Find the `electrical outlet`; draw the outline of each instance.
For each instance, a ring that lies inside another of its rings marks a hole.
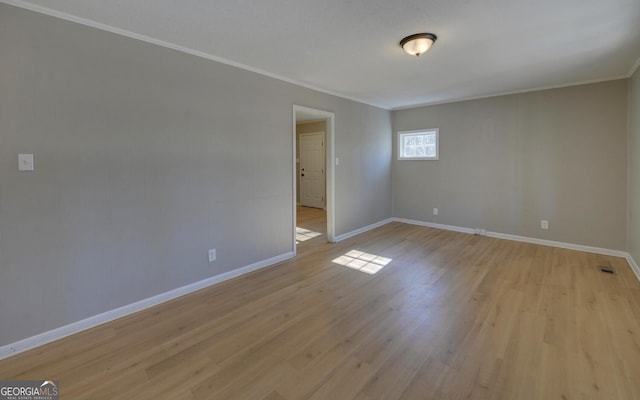
[[[546,220],[541,220],[541,229],[549,229],[549,222]]]
[[[215,261],[217,257],[216,250],[217,249],[209,249],[208,252],[208,261],[211,262]]]
[[[433,208],[433,215],[438,215],[439,213],[439,212],[438,208]]]

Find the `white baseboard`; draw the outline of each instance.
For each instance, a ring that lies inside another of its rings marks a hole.
[[[497,238],[522,242],[549,246],[554,247],[574,250],[592,253],[612,256],[624,258],[627,258],[628,252],[603,248],[562,242],[543,239],[534,238],[508,234],[493,232],[487,232],[487,236]]]
[[[335,237],[335,242],[339,242],[371,230],[379,227],[394,221],[394,218],[388,218],[378,222],[358,229],[341,235]]]
[[[636,262],[630,254],[628,254],[626,258],[628,263],[638,279],[639,281],[640,279],[640,268]]]
[[[398,218],[392,218],[393,221],[398,222],[405,223],[413,225],[424,226],[433,228],[446,230],[464,233],[474,234],[474,229],[454,226],[441,224],[415,220],[410,219]]]
[[[282,262],[295,256],[294,252],[290,252],[237,269],[212,277],[124,306],[27,338],[11,344],[0,347],[0,360],[71,335],[160,304],[218,283]],[[582,251],[625,258],[640,281],[640,268],[628,252],[561,242],[493,232],[487,232],[487,236],[496,238]],[[401,218],[388,218],[378,222],[336,237],[336,243],[392,222],[398,222],[464,233],[473,234],[475,229]]]
[[[632,268],[640,280],[640,269],[627,252],[623,251],[563,242],[548,240],[495,232],[487,232],[485,236],[508,240],[549,246],[587,252],[624,258],[628,260]],[[423,221],[401,218],[389,218],[379,222],[339,236],[335,241],[341,241],[381,226],[391,222],[398,222],[464,233],[474,234],[475,230],[471,228],[461,227]]]
[[[0,347],[0,360],[63,338],[97,326],[143,310],[221,282],[258,270],[278,263],[294,257],[293,251],[215,276],[148,298],[66,325],[7,345]]]
[[[487,232],[485,236],[502,239],[522,242],[549,246],[587,252],[624,258],[626,259],[639,280],[640,280],[640,269],[628,252],[597,247],[568,243],[522,236],[493,232]],[[393,221],[416,225],[448,230],[458,232],[474,234],[475,229],[446,225],[415,220],[399,218],[392,218]]]

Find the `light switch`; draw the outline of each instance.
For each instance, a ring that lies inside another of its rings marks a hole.
[[[34,155],[32,154],[19,154],[18,157],[18,170],[21,171],[33,171],[34,169]]]

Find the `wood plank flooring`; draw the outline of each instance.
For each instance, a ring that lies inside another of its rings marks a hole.
[[[392,223],[337,244],[328,244],[322,237],[299,243],[297,258],[215,286],[0,362],[0,379],[55,379],[61,381],[61,399],[247,399],[280,400],[307,399],[608,399],[640,399],[640,285],[624,259],[396,223]],[[597,265],[614,266],[618,275],[599,273]],[[361,272],[379,269],[376,274]]]
[[[301,206],[297,206],[297,226],[308,229],[312,231],[322,233],[326,235],[327,214],[326,210],[315,208]],[[324,239],[326,242],[326,237]]]

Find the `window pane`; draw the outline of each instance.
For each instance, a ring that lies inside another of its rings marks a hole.
[[[438,130],[424,130],[426,131],[406,132],[398,132],[399,138],[399,148],[398,150],[399,158],[404,159],[409,159],[413,158],[418,159],[438,159],[437,149],[438,135]]]
[[[426,143],[433,144],[435,144],[435,140],[436,138],[435,134],[427,134],[429,135],[424,135],[425,139],[426,139]]]
[[[426,155],[430,157],[433,157],[437,154],[436,153],[435,145],[430,145],[426,147]]]

